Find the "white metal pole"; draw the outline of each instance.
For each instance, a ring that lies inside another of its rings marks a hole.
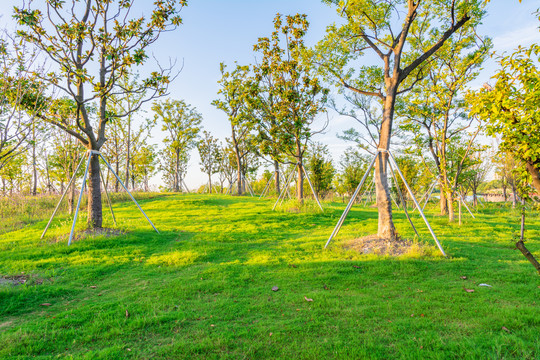
[[[100,152],[96,152],[105,162],[111,171],[115,176],[123,187],[144,216],[158,234],[159,232],[152,222],[140,206],[126,187],[119,177],[114,171],[111,166]]]
[[[270,177],[270,178],[267,182],[259,198],[260,199],[265,195],[266,191],[269,187],[270,183],[272,179],[272,177]]]
[[[40,238],[41,240],[44,237],[49,227],[59,208],[62,201],[69,190],[71,185],[76,177],[76,175],[81,165],[85,158],[86,157],[82,156],[80,161],[76,168],[74,173],[69,182],[56,207]]]
[[[475,217],[467,205],[461,194],[461,192],[459,195],[461,199],[463,204],[473,218],[475,219]]]
[[[396,184],[396,188],[402,202],[404,211],[407,218],[411,226],[418,237],[419,238],[420,237],[409,215],[404,198],[404,197],[399,187],[399,185],[390,161],[388,161],[389,168]]]
[[[106,185],[104,179],[102,175],[101,168],[100,168],[99,172],[101,180],[106,196],[110,211],[112,216],[113,222],[115,226],[117,225],[111,202],[109,197]]]
[[[402,179],[405,185],[417,207],[430,232],[436,243],[439,249],[444,256],[446,256],[446,255],[434,232],[419,205],[413,193],[406,180],[392,154],[389,150],[385,150],[388,152],[389,156],[389,160],[391,159],[394,165],[394,166]]]
[[[379,153],[378,150],[374,157],[372,162],[366,171],[364,175],[352,196],[347,206],[335,227],[333,231],[325,245],[325,250],[333,238],[337,235],[341,227],[351,208],[355,200],[355,199],[364,183],[376,160]]]
[[[315,199],[319,206],[322,211],[324,212],[324,210],[314,189],[311,182],[306,170],[303,164],[299,166],[301,166],[304,173],[309,184]]]
[[[86,182],[89,167],[92,154],[92,151],[88,151],[88,159],[87,164],[83,178],[81,186],[81,189],[77,204],[77,207],[76,207],[73,221],[68,242],[68,246],[70,245],[72,240],[77,219],[80,205]]]
[[[290,183],[291,178],[294,173],[295,169],[296,171],[296,165],[293,170],[289,175],[285,184],[284,183],[284,188],[278,198],[272,209],[274,211],[279,202],[283,195],[284,198],[284,195]]]

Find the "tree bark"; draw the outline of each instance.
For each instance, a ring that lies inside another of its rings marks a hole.
[[[35,128],[35,124],[33,124],[32,135],[32,141],[33,139],[32,146],[32,170],[33,168],[32,174],[33,178],[32,185],[32,190],[31,192],[33,196],[37,195],[37,174],[36,153],[36,143]]]
[[[443,216],[448,214],[448,205],[446,195],[444,190],[444,186],[442,182],[440,182],[440,214]]]
[[[131,147],[130,149],[131,143],[131,115],[129,115],[127,119],[128,125],[127,133],[126,154],[126,175],[125,180],[126,186],[128,186],[129,180],[130,170],[129,172],[130,163],[131,151],[130,153]],[[132,186],[133,190],[134,186]]]
[[[88,178],[88,223],[91,229],[97,229],[102,228],[102,212],[101,193],[100,174],[99,167],[100,167],[98,155],[92,155],[91,157]]]
[[[389,187],[388,182],[387,164],[389,155],[385,152],[380,152],[375,163],[375,179],[376,199],[378,210],[378,237],[383,239],[396,240],[396,232],[392,217],[392,207]],[[389,150],[392,128],[394,106],[396,98],[397,88],[397,84],[389,83],[387,86],[388,92],[385,99],[378,148],[381,149]],[[388,83],[393,80],[387,80]]]
[[[304,182],[303,173],[303,162],[301,145],[298,138],[297,137],[296,144],[296,149],[297,171],[297,199],[299,202],[303,204],[304,195],[303,190],[303,180]]]
[[[515,208],[516,206],[517,200],[518,202],[517,195],[517,190],[515,185],[515,181],[513,181],[512,184],[512,208]]]
[[[535,268],[538,272],[540,275],[540,264],[532,254],[525,246],[524,243],[525,221],[525,214],[524,209],[522,209],[521,220],[521,230],[520,239],[516,244],[516,248],[520,250],[522,253],[527,259]]]
[[[280,171],[279,164],[277,160],[274,160],[274,167],[275,171],[274,175],[275,179],[275,185],[276,193],[279,195],[281,193],[280,188]]]
[[[540,193],[540,171],[538,168],[538,164],[535,164],[530,161],[526,163],[526,167],[532,178],[532,184],[534,188],[535,188],[537,193]]]
[[[119,161],[120,163],[119,157],[119,153],[118,138],[119,137],[115,136],[115,149],[116,153],[115,158],[115,171],[118,176],[120,176],[119,173]],[[118,178],[117,180],[115,176],[115,192],[118,193],[119,191],[119,183]]]
[[[209,183],[208,181],[209,189],[209,194],[213,193],[212,192],[212,185],[211,174],[209,174]]]
[[[180,191],[180,180],[181,182],[180,175],[180,171],[179,167],[180,167],[179,163],[180,151],[181,150],[177,149],[176,152],[175,172],[174,179],[174,184],[173,184],[175,193]]]

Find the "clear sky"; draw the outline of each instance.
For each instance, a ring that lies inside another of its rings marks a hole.
[[[219,74],[219,63],[224,62],[232,67],[235,61],[241,64],[254,63],[253,46],[259,37],[271,35],[273,27],[272,21],[276,13],[285,14],[306,13],[311,26],[306,39],[307,45],[313,45],[324,36],[325,28],[339,19],[334,8],[329,7],[317,0],[191,0],[186,8],[182,10],[184,24],[174,32],[164,34],[152,49],[159,60],[164,62],[169,58],[176,58],[179,64],[183,64],[183,69],[170,88],[170,98],[183,99],[197,108],[204,115],[203,127],[221,139],[230,136],[230,127],[225,114],[209,104],[217,97]],[[480,35],[487,35],[493,38],[496,52],[510,51],[518,45],[528,45],[540,39],[539,22],[532,13],[540,6],[539,1],[523,0],[521,4],[516,0],[492,0],[487,7],[488,14],[479,30]],[[318,135],[315,139],[329,145],[336,164],[343,150],[349,145],[335,136],[343,130],[355,126],[354,122],[340,117],[330,112],[330,123],[325,134]],[[191,189],[204,183],[205,177],[199,170],[197,150],[192,153],[186,181]],[[0,16],[6,26],[12,27],[11,14],[12,6],[22,4],[17,0],[0,0]],[[496,68],[494,59],[485,64],[485,70],[477,81],[477,85],[488,81]],[[143,12],[151,7],[151,0],[136,0],[136,11]],[[154,129],[152,142],[160,143],[163,136],[158,129]],[[34,0],[34,4],[39,4],[43,0]]]

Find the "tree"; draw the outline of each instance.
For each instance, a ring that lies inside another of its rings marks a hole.
[[[511,153],[515,159],[523,162],[522,173],[538,192],[540,192],[540,114],[539,110],[540,96],[540,45],[534,44],[527,48],[519,47],[513,54],[499,57],[500,70],[492,77],[496,82],[494,86],[486,84],[483,88],[469,93],[468,100],[471,105],[471,112],[487,123],[487,131],[489,135],[499,135],[501,139],[500,150]]]
[[[218,172],[220,168],[221,158],[220,146],[217,139],[212,136],[209,132],[205,130],[202,138],[197,145],[200,156],[201,171],[202,171],[208,175],[208,180],[209,192],[212,193],[212,175],[217,172]]]
[[[14,16],[24,29],[18,32],[22,39],[33,44],[58,66],[54,72],[37,74],[41,81],[63,92],[75,102],[76,126],[71,126],[54,111],[33,111],[37,117],[58,127],[76,138],[90,151],[99,151],[107,140],[106,133],[107,124],[113,119],[122,118],[137,110],[145,102],[165,94],[170,79],[170,69],[163,69],[153,72],[133,88],[124,88],[119,85],[119,80],[135,66],[146,64],[148,58],[147,49],[157,41],[161,33],[175,29],[182,22],[178,12],[186,4],[185,0],[156,0],[150,16],[133,17],[130,12],[134,1],[112,0],[73,0],[69,2],[53,0],[45,0],[45,12],[34,7],[32,2],[16,8]],[[88,220],[90,228],[102,228],[102,210],[100,185],[99,156],[91,153],[88,186]],[[139,94],[145,91],[150,92],[145,100],[139,102],[139,107],[123,113],[114,113],[110,111],[110,101],[113,96],[121,96],[129,94]]]
[[[466,181],[469,189],[471,190],[473,198],[473,205],[476,206],[478,205],[478,198],[477,193],[480,186],[486,179],[488,175],[492,168],[491,157],[487,156],[486,152],[482,150],[473,153],[471,156],[473,159],[473,164],[468,170],[466,176]]]
[[[341,174],[344,188],[348,194],[352,194],[358,186],[368,167],[369,163],[368,157],[360,152],[359,149],[352,147],[348,147],[342,155],[340,160]]]
[[[42,90],[35,86],[37,82],[36,77],[29,68],[35,64],[37,56],[36,52],[14,40],[8,33],[4,32],[0,39],[0,169],[12,158],[18,155],[24,146],[25,142],[32,131],[33,117],[28,117],[21,104],[24,100],[26,107],[36,109],[43,105],[38,99],[39,94]]]
[[[481,124],[467,114],[463,94],[468,83],[477,78],[480,67],[486,58],[491,47],[491,39],[484,39],[479,43],[476,34],[463,27],[455,33],[453,38],[449,39],[433,57],[427,76],[406,96],[406,104],[402,112],[402,123],[400,127],[412,135],[412,145],[407,148],[425,162],[425,154],[429,154],[433,159],[436,165],[432,177],[439,182],[440,192],[440,205],[441,215],[448,214],[450,222],[454,220],[453,195],[456,190],[464,164],[474,149],[478,134],[482,129]],[[456,170],[456,175],[452,180],[448,150],[451,145],[455,147],[458,142],[467,149],[462,155],[461,163]]]
[[[148,120],[144,121],[137,128],[135,124],[135,115],[140,109],[139,103],[145,99],[146,95],[146,89],[136,92],[132,91],[137,88],[139,76],[135,74],[131,80],[131,74],[126,72],[118,81],[120,87],[128,90],[128,91],[111,98],[113,111],[117,114],[127,114],[124,118],[117,122],[124,145],[125,155],[125,184],[129,189],[130,177],[130,169],[133,155],[132,154],[140,149],[136,146],[132,146],[138,143],[143,143],[152,127],[152,122]]]
[[[74,174],[78,164],[84,154],[81,144],[73,137],[61,129],[55,128],[50,133],[51,146],[52,150],[48,160],[50,167],[53,179],[60,183],[62,193],[69,182],[69,181]],[[68,194],[68,209],[70,214],[72,214],[74,210],[75,188],[76,184],[75,180],[70,187]]]
[[[324,0],[329,4],[335,5],[345,21],[342,25],[332,25],[328,27],[325,39],[318,44],[314,58],[319,63],[321,72],[344,91],[351,91],[367,96],[377,97],[382,106],[382,117],[379,130],[377,148],[383,150],[375,164],[375,176],[377,203],[379,212],[378,229],[378,237],[388,239],[396,239],[396,233],[392,218],[392,208],[387,176],[387,161],[390,142],[392,136],[395,106],[398,96],[412,88],[425,74],[424,68],[429,63],[430,59],[456,31],[465,26],[473,28],[482,16],[480,1],[402,0],[385,1],[371,0],[352,0],[345,2],[337,0]],[[382,65],[357,65],[367,49],[373,50]],[[393,28],[397,24],[401,24],[399,29]]]
[[[266,99],[272,98],[273,105],[270,116],[270,125],[275,120],[276,138],[266,137],[266,141],[274,141],[283,153],[292,157],[298,166],[297,181],[297,197],[299,201],[303,201],[303,158],[309,141],[316,132],[311,127],[317,114],[323,111],[327,98],[328,90],[323,87],[314,73],[311,64],[303,58],[306,50],[303,38],[309,26],[305,15],[287,16],[284,21],[279,13],[274,20],[274,30],[270,38],[259,38],[258,43],[254,46],[255,50],[262,53],[263,58],[259,70],[269,78],[265,87],[261,87],[255,92],[267,92]],[[265,112],[269,111],[263,100],[254,103],[258,107],[266,106]]]
[[[250,80],[248,79],[249,71],[249,67],[237,65],[235,69],[231,72],[226,71],[226,64],[220,63],[220,71],[223,77],[217,82],[220,86],[218,93],[223,98],[212,101],[212,105],[225,112],[228,116],[231,127],[231,143],[236,157],[237,177],[237,187],[239,196],[243,193],[244,186],[243,182],[244,174],[244,158],[248,155],[251,150],[253,120],[248,111],[246,98],[249,93]]]
[[[237,156],[235,151],[228,138],[225,138],[225,145],[221,146],[220,151],[221,157],[220,155],[219,172],[219,177],[221,192],[223,192],[224,184],[227,181],[232,186],[234,179],[235,172],[237,172]]]
[[[172,190],[177,192],[180,191],[185,171],[183,167],[189,161],[189,153],[195,146],[199,137],[200,125],[202,121],[202,115],[193,107],[182,100],[168,100],[153,103],[152,109],[155,113],[153,121],[162,123],[162,130],[167,132],[167,136],[164,140],[169,151],[163,153],[166,157],[172,155],[174,160],[170,163],[167,159],[161,164],[169,164],[173,167],[168,170],[173,176]]]
[[[132,168],[130,173],[131,178],[134,183],[140,183],[145,191],[149,192],[149,179],[156,173],[158,160],[158,154],[155,146],[149,145],[135,146],[131,164],[130,162]]]
[[[307,168],[310,172],[310,178],[316,194],[316,196],[325,196],[332,188],[332,183],[335,173],[335,169],[331,159],[329,156],[329,150],[328,146],[320,143],[314,143],[309,151],[307,158]]]

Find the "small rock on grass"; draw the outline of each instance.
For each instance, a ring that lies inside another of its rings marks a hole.
[[[274,286],[273,288],[272,286],[272,291],[276,292],[277,290],[278,292],[279,288],[278,286]]]

